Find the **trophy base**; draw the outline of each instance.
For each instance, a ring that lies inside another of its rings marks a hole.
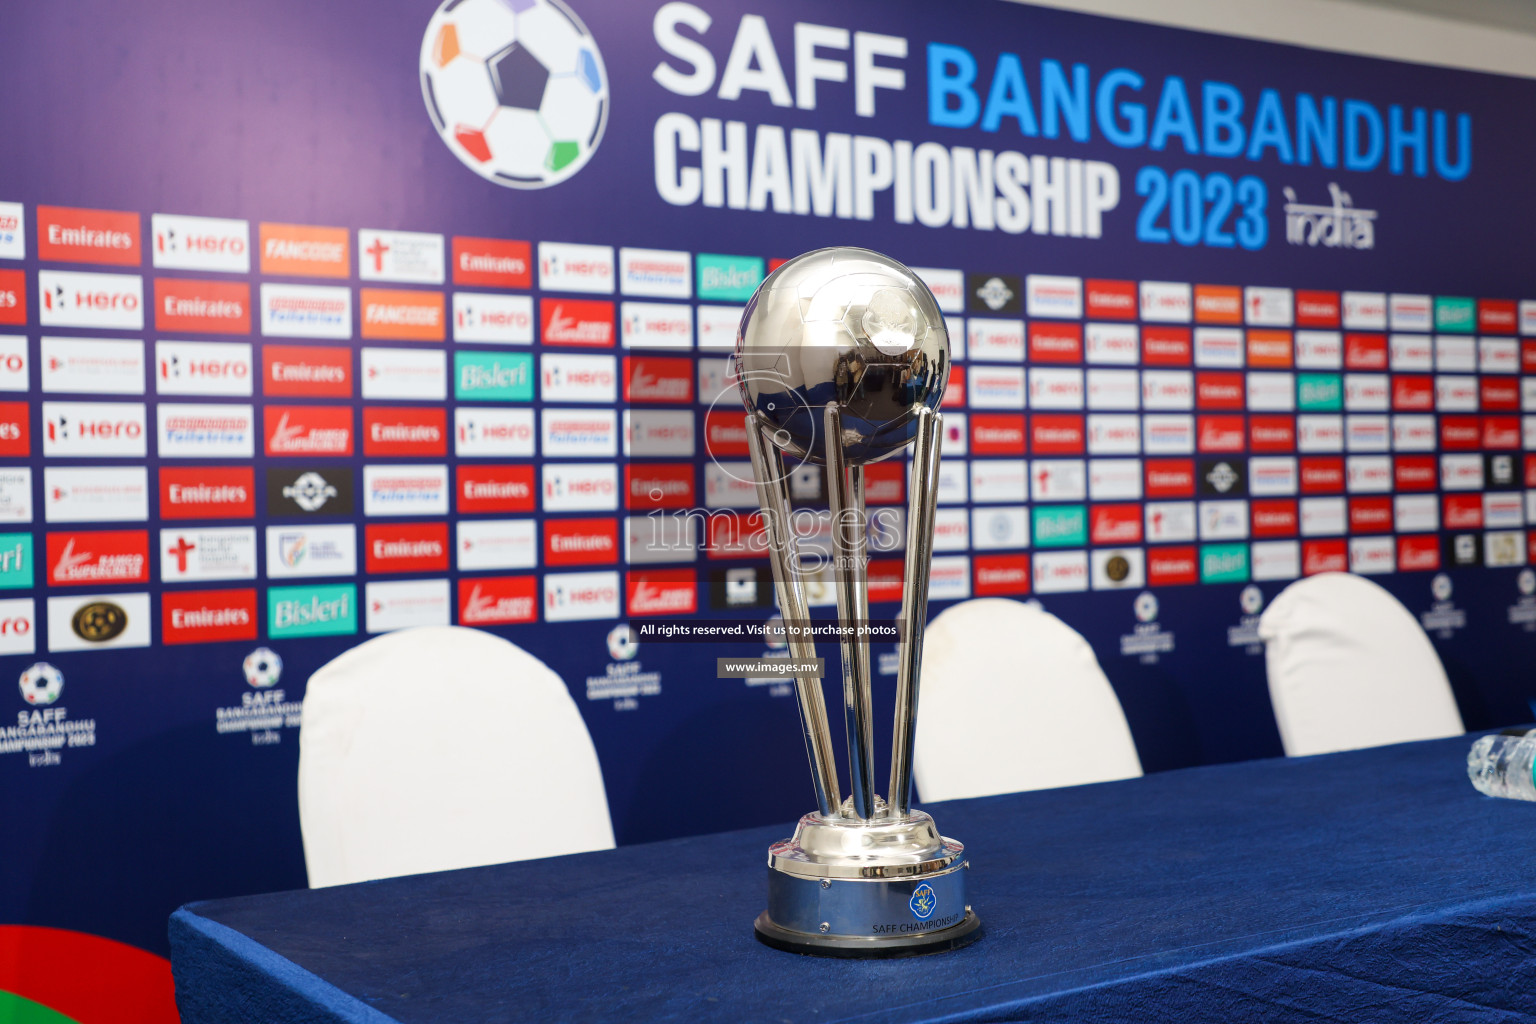
[[[929,815],[915,811],[907,817],[863,820],[814,814],[803,817],[793,838],[776,843],[769,851],[769,906],[754,923],[758,939],[773,948],[805,954],[847,958],[912,956],[958,948],[979,937],[980,922],[968,903],[966,885],[969,864],[960,843],[941,836]]]

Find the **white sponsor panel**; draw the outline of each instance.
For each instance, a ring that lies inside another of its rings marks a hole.
[[[37,638],[37,619],[34,599],[30,598],[0,600],[0,655],[11,654],[30,654],[35,652]]]
[[[602,355],[542,354],[540,358],[540,396],[544,401],[614,403],[618,393],[618,376],[615,357]]]
[[[24,392],[30,390],[30,361],[26,336],[17,335],[0,335],[0,392]]]
[[[940,464],[938,472],[936,494],[936,504],[965,504],[968,499],[968,467],[965,460],[951,460]],[[910,485],[910,465],[909,467],[909,487]]]
[[[1190,321],[1192,310],[1192,291],[1188,283],[1142,281],[1140,285],[1140,319],[1147,322],[1181,323]]]
[[[965,318],[958,316],[945,316],[946,333],[949,341],[951,362],[967,360],[966,341],[966,323]]]
[[[120,340],[67,338],[43,336],[40,341],[41,390],[46,392],[144,395],[144,346],[141,340]]]
[[[1027,509],[1021,505],[975,508],[971,510],[971,546],[978,550],[998,550],[1028,548],[1029,544],[1029,529]]]
[[[1522,416],[1522,447],[1527,450],[1536,449],[1536,416]]]
[[[1088,323],[1085,332],[1085,361],[1091,364],[1136,365],[1139,360],[1139,338],[1137,325],[1132,324]]]
[[[32,489],[32,470],[28,467],[0,467],[0,524],[30,523],[33,518]],[[138,509],[144,508],[144,470],[140,467],[137,471],[140,486]],[[45,475],[54,471],[45,469]],[[145,518],[142,514],[132,518]],[[66,472],[81,472],[75,469]],[[110,470],[106,472],[120,472],[117,470]],[[98,518],[90,515],[89,519]]]
[[[1242,329],[1232,328],[1202,327],[1194,330],[1194,361],[1196,366],[1203,368],[1241,368],[1245,362],[1244,337]]]
[[[697,311],[698,349],[733,350],[743,314],[743,307],[716,305],[699,305]]]
[[[1522,495],[1517,492],[1485,492],[1482,497],[1483,505],[1483,524],[1485,528],[1493,529],[1516,528],[1525,525]]]
[[[141,592],[97,594],[78,596],[50,597],[47,604],[48,624],[48,650],[52,652],[148,647],[151,641],[151,611],[149,594]],[[75,615],[87,606],[95,604],[112,605],[122,613],[126,624],[123,630],[108,640],[92,641],[84,639],[72,628]]]
[[[456,523],[456,568],[461,571],[527,569],[537,566],[539,557],[537,522],[531,519],[473,520],[462,519]]]
[[[1194,448],[1194,417],[1188,414],[1161,413],[1144,415],[1142,435],[1144,453],[1148,455],[1192,454]]]
[[[1345,534],[1347,530],[1347,503],[1344,497],[1303,497],[1299,501],[1300,523],[1300,531],[1303,536],[1332,536]]]
[[[966,323],[969,359],[976,361],[1022,363],[1025,357],[1025,327],[1023,321],[972,317]]]
[[[356,527],[351,524],[323,525],[294,524],[266,527],[266,575],[272,579],[353,576],[357,571]]]
[[[1438,335],[1434,337],[1435,361],[1436,369],[1442,373],[1472,373],[1478,370],[1476,341],[1472,337],[1447,335]]]
[[[155,345],[155,361],[154,372],[157,393],[163,395],[202,395],[244,397],[252,396],[254,371],[251,343],[236,342],[157,341]]]
[[[1520,531],[1503,532],[1499,531],[1491,531],[1484,534],[1484,564],[1488,567],[1506,567],[1526,564],[1526,547],[1524,534]]]
[[[931,600],[956,600],[969,598],[971,591],[971,568],[969,556],[936,556],[932,559],[929,583],[929,592]]]
[[[1299,330],[1295,332],[1295,362],[1298,369],[1309,370],[1337,370],[1341,368],[1343,356],[1342,333],[1334,331]]]
[[[486,457],[499,456],[528,457],[534,455],[537,441],[532,409],[521,408],[474,407],[459,406],[454,409],[455,425],[455,454],[461,457]]]
[[[1030,499],[1037,502],[1082,501],[1087,497],[1087,477],[1085,461],[1079,460],[1037,459],[1029,465]]]
[[[1400,294],[1394,293],[1388,297],[1388,325],[1392,331],[1415,331],[1426,332],[1431,330],[1433,325],[1433,313],[1431,296],[1425,295]]]
[[[1078,319],[1082,316],[1083,302],[1082,282],[1081,278],[1031,274],[1026,276],[1026,314],[1031,317]]]
[[[43,455],[50,458],[111,457],[144,457],[147,449],[147,426],[145,404],[136,403],[43,402]]]
[[[970,519],[968,510],[964,508],[945,508],[935,510],[933,545],[934,551],[966,551],[970,545],[969,527]]]
[[[620,323],[622,344],[625,349],[670,349],[687,350],[693,348],[693,327],[692,308],[685,304],[639,302],[627,301],[620,304]]]
[[[620,611],[621,588],[619,574],[615,571],[605,572],[554,573],[544,576],[544,621],[554,622],[618,618]]]
[[[653,564],[697,561],[697,520],[692,516],[654,512],[646,515],[625,517],[625,561],[630,564]]]
[[[1088,495],[1092,500],[1099,501],[1140,499],[1142,492],[1142,463],[1137,459],[1090,459],[1088,465]]]
[[[1479,391],[1477,378],[1470,376],[1458,376],[1436,375],[1435,380],[1437,410],[1443,412],[1476,412],[1479,406]]]
[[[1437,443],[1435,416],[1426,414],[1405,414],[1392,416],[1393,438],[1393,450],[1398,451],[1433,451]]]
[[[1380,537],[1354,537],[1349,540],[1349,563],[1351,572],[1362,575],[1389,573],[1396,571],[1395,543],[1393,538],[1389,536]]]
[[[1140,418],[1133,414],[1115,414],[1093,413],[1087,416],[1087,442],[1089,454],[1098,455],[1133,455],[1140,453]]]
[[[753,469],[749,462],[712,462],[705,466],[704,490],[706,508],[719,508],[758,509]]]
[[[1102,410],[1136,410],[1139,406],[1140,378],[1137,370],[1101,369],[1094,368],[1087,371],[1086,391],[1088,408]]]
[[[1144,511],[1145,527],[1147,540],[1154,543],[1191,541],[1195,539],[1197,526],[1196,507],[1194,501],[1180,502],[1147,502]]]
[[[1250,458],[1248,468],[1250,493],[1256,497],[1286,496],[1296,494],[1298,486],[1298,467],[1296,458],[1292,456],[1255,456]]]
[[[141,331],[144,325],[143,282],[140,275],[88,273],[42,269],[38,271],[38,323],[44,326],[68,326]]]
[[[1536,411],[1536,377],[1522,377],[1521,382],[1521,409],[1526,412]]]
[[[1428,372],[1433,368],[1434,348],[1432,341],[1428,336],[1419,334],[1392,334],[1389,339],[1389,366],[1395,372]]]
[[[1345,291],[1342,295],[1342,323],[1345,328],[1355,330],[1386,330],[1388,316],[1386,294],[1380,293]]]
[[[24,204],[17,202],[0,202],[0,258],[16,260],[24,259],[26,254],[25,239],[25,211]]]
[[[1482,373],[1513,374],[1520,371],[1520,361],[1519,342],[1512,338],[1493,338],[1483,337],[1478,340],[1478,370]]]
[[[1400,533],[1432,532],[1439,529],[1439,506],[1438,497],[1433,494],[1399,494],[1394,497],[1394,522],[1396,531]]]
[[[1139,548],[1107,548],[1093,551],[1091,555],[1091,585],[1094,590],[1141,588],[1146,585],[1145,552]]]
[[[257,572],[256,532],[254,527],[186,527],[161,529],[159,536],[160,577],[163,582],[192,582],[245,579],[255,579]]]
[[[971,462],[970,484],[971,488],[971,500],[976,503],[1018,502],[1027,500],[1029,487],[1029,464],[1023,459],[978,459]],[[1078,473],[1082,473],[1082,463],[1077,461]]]
[[[149,500],[147,470],[143,467],[44,467],[44,517],[49,523],[140,521],[147,520]],[[26,480],[30,491],[30,474]]]
[[[1248,535],[1248,503],[1242,499],[1203,500],[1198,504],[1199,536],[1202,541],[1245,539]]]
[[[1295,386],[1294,375],[1289,372],[1249,372],[1246,376],[1246,404],[1249,411],[1281,412],[1294,410],[1295,402]]]
[[[1525,508],[1527,521],[1536,524],[1536,490],[1528,490],[1524,492],[1525,496]]]
[[[697,371],[697,399],[700,404],[712,405],[720,401],[728,401],[737,385],[737,379],[734,372],[734,357],[702,357],[698,360]]]
[[[967,454],[968,446],[968,435],[967,414],[963,412],[951,411],[943,415],[943,437],[941,449],[945,456],[963,456]]]
[[[1079,592],[1088,590],[1090,577],[1087,552],[1079,550],[1058,552],[1038,551],[1032,556],[1033,590],[1037,593]]]
[[[614,250],[609,246],[540,242],[538,248],[540,290],[577,293],[610,294],[615,291]]]
[[[457,291],[452,294],[453,327],[452,332],[454,342],[469,343],[529,345],[534,341],[534,313],[532,296],[522,295]]]
[[[967,404],[974,409],[1024,409],[1026,404],[1025,371],[1022,367],[990,367],[974,365],[967,370]]]
[[[255,437],[253,406],[247,404],[214,404],[162,403],[157,406],[158,454],[161,458],[250,458],[254,455]]]
[[[662,457],[692,457],[695,451],[694,414],[690,411],[623,409],[623,453],[627,456]]]
[[[1305,452],[1339,452],[1343,450],[1345,435],[1342,415],[1328,414],[1302,414],[1297,416],[1298,450]]]
[[[1191,410],[1194,406],[1194,379],[1192,370],[1156,370],[1148,369],[1141,371],[1142,405],[1147,410]]]
[[[1536,300],[1522,300],[1519,304],[1518,310],[1519,322],[1519,334],[1528,336],[1536,334]]]
[[[155,213],[151,217],[151,248],[152,264],[155,268],[210,271],[245,274],[250,272],[249,222],[245,220],[214,218]]]
[[[912,271],[925,283],[932,292],[940,310],[945,313],[961,313],[964,307],[964,279],[962,271],[954,269],[924,268],[913,267]]]
[[[366,281],[384,281],[439,285],[444,282],[445,246],[442,234],[366,229],[358,229],[358,263],[359,279]]]
[[[1388,376],[1384,374],[1348,373],[1343,376],[1343,391],[1345,408],[1352,412],[1388,411],[1390,403],[1390,388]]]
[[[1244,306],[1246,321],[1249,325],[1264,327],[1290,327],[1293,321],[1293,299],[1292,290],[1288,288],[1251,286],[1244,289]]]
[[[619,266],[619,289],[622,294],[646,297],[687,299],[692,296],[692,263],[690,253],[683,251],[621,247],[618,254]]]
[[[446,353],[439,349],[363,347],[361,351],[361,392],[364,399],[445,400],[447,395]]]
[[[262,283],[260,288],[261,308],[261,333],[265,336],[346,340],[352,338],[352,290],[345,286],[333,286]]]
[[[554,463],[542,465],[542,509],[547,512],[592,511],[614,510],[618,507],[620,492],[617,467],[614,463]]]
[[[542,453],[547,457],[573,457],[616,456],[618,452],[618,425],[617,409],[576,409],[544,408],[541,413]]]
[[[1390,450],[1391,444],[1390,418],[1384,414],[1351,414],[1346,417],[1346,449],[1352,452],[1384,452]]]
[[[450,586],[447,579],[370,582],[365,585],[365,629],[369,634],[424,626],[448,626],[451,620]]]
[[[1346,457],[1346,488],[1351,493],[1389,493],[1393,490],[1394,482],[1391,457],[1384,455],[1351,455]]]
[[[1045,410],[1080,409],[1084,407],[1084,383],[1082,370],[1070,368],[1042,368],[1037,367],[1029,369],[1029,408]],[[972,395],[970,404],[975,408],[978,404]]]
[[[447,515],[450,489],[447,465],[426,465],[368,464],[363,467],[364,503],[364,516]]]
[[[1300,576],[1300,545],[1298,541],[1267,541],[1252,543],[1251,548],[1251,575],[1255,581],[1293,579]]]

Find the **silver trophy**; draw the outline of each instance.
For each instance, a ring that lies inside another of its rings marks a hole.
[[[848,957],[912,955],[954,948],[975,938],[980,923],[967,902],[964,847],[939,833],[932,817],[911,807],[912,760],[941,443],[939,406],[951,365],[945,320],[927,286],[904,265],[870,250],[842,247],[817,250],[787,261],[762,282],[745,309],[736,346],[736,370],[748,416],[748,439],[781,612],[788,625],[809,622],[800,556],[792,528],[786,457],[826,466],[839,620],[844,626],[869,623],[864,465],[913,450],[891,771],[887,800],[875,794],[870,652],[868,636],[840,636],[851,795],[842,799],[820,679],[813,674],[796,678],[796,693],[819,808],[800,820],[793,837],[769,848],[769,905],[754,924],[758,937],[769,946],[804,953]],[[802,662],[816,658],[813,639],[788,634],[790,657]]]

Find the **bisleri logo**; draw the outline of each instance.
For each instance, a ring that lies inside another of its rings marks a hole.
[[[512,188],[539,189],[559,184],[586,165],[602,139],[608,114],[609,94],[608,77],[595,40],[577,15],[560,0],[525,0],[511,5],[500,0],[445,0],[429,22],[420,49],[419,70],[425,105],[442,140],[463,164],[490,181]]]

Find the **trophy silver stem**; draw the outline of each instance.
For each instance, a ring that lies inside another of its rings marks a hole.
[[[758,496],[770,544],[769,558],[772,569],[779,606],[785,621],[804,624],[809,621],[808,608],[801,581],[798,548],[790,524],[791,507],[786,469],[780,449],[764,442],[761,426],[754,417],[749,417],[747,436]],[[795,685],[803,734],[811,767],[818,808],[824,818],[840,814],[841,797],[824,697],[819,676],[797,676]],[[791,656],[800,662],[816,658],[815,642],[806,637],[786,636]]]
[[[915,449],[911,472],[898,670],[888,805],[891,818],[905,818],[911,807],[912,763],[920,683],[923,636],[925,632],[940,453],[942,441],[942,416],[925,407],[918,409]]]
[[[866,538],[862,466],[848,464],[843,447],[841,412],[835,405],[829,404],[824,411],[825,449],[833,542],[835,587],[839,616],[843,625],[864,628],[868,623]],[[850,785],[854,817],[867,822],[877,815],[873,778],[873,733],[870,659],[867,635],[857,632],[841,637],[846,729],[849,749]]]

